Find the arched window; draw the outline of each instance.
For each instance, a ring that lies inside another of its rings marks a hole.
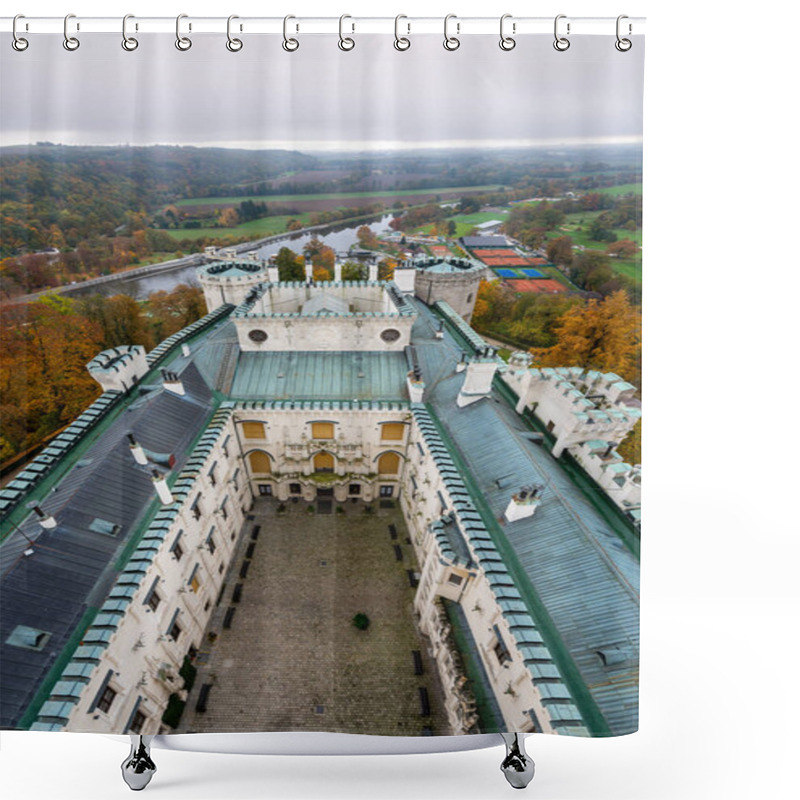
[[[378,460],[378,474],[396,474],[399,472],[400,462],[400,457],[398,454],[391,452],[386,452],[381,455]]]
[[[314,455],[313,463],[315,472],[333,472],[335,465],[334,456],[330,453],[322,451]]]
[[[269,455],[262,451],[254,451],[249,454],[249,460],[251,472],[254,474],[262,474],[271,472],[271,460]]]

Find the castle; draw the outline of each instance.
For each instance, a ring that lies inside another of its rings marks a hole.
[[[394,282],[341,280],[340,266],[331,282],[281,282],[269,264],[228,259],[198,269],[209,313],[148,353],[141,347],[117,347],[99,354],[88,366],[104,393],[1,491],[2,543],[1,725],[10,728],[159,734],[169,704],[194,699],[186,672],[210,632],[210,621],[239,566],[242,541],[260,504],[312,503],[400,504],[413,552],[413,616],[441,691],[446,734],[496,730],[602,735],[629,733],[637,728],[639,467],[625,464],[614,449],[641,415],[631,387],[615,375],[531,368],[527,355],[515,354],[507,365],[468,324],[482,270],[466,259],[418,261],[396,271]]]

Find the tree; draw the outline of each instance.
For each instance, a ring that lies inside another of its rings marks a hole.
[[[364,249],[376,249],[379,247],[380,243],[375,234],[370,227],[366,225],[362,225],[357,230],[356,234],[360,247]]]
[[[221,210],[219,217],[219,223],[220,227],[236,227],[240,223],[239,215],[234,207],[226,207]]]
[[[572,239],[568,236],[562,236],[548,241],[546,251],[548,259],[553,263],[567,266],[571,264],[573,258]]]
[[[284,281],[305,281],[305,263],[304,258],[296,253],[288,247],[281,247],[276,257],[275,264],[278,268],[279,280]]]
[[[0,442],[0,458],[5,459],[33,445],[74,418],[89,403],[99,395],[101,389],[86,369],[86,364],[103,348],[102,335],[98,325],[77,314],[75,302],[52,294],[34,303],[11,306],[5,309],[3,324],[0,328],[0,390],[3,433]]]
[[[93,295],[78,301],[78,310],[86,317],[97,324],[102,332],[104,348],[109,348],[117,346],[138,344],[150,349],[154,343],[154,338],[140,304],[132,298],[122,293],[108,298],[101,295]]]
[[[287,223],[286,230],[289,232],[300,230],[303,228],[303,224],[297,219],[292,218]]]
[[[629,239],[623,239],[607,246],[606,251],[607,254],[619,257],[632,257],[638,254],[639,250],[639,247],[637,243]]]
[[[368,268],[363,264],[357,261],[347,260],[342,265],[342,280],[347,281],[351,281],[366,280],[368,276]]]
[[[382,281],[391,281],[394,277],[394,272],[398,264],[397,260],[393,258],[384,258],[378,265],[378,279]]]
[[[602,300],[589,300],[585,306],[576,306],[568,310],[553,328],[558,341],[550,348],[534,348],[530,351],[535,357],[537,366],[577,366],[586,370],[593,369],[603,372],[613,372],[638,385],[640,374],[641,336],[641,310],[631,305],[626,292],[620,289]]]
[[[640,418],[636,423],[633,428],[616,448],[618,452],[627,463],[634,464],[641,464],[641,432],[642,422]]]
[[[193,323],[205,315],[207,310],[202,289],[184,284],[179,284],[171,292],[159,291],[150,295],[146,304],[150,315],[150,324],[153,329],[155,341],[161,341]]]
[[[332,280],[333,276],[330,270],[321,266],[314,266],[312,272],[312,279],[316,282],[327,282]]]

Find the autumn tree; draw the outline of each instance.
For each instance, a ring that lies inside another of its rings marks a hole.
[[[640,418],[624,439],[617,447],[617,451],[627,463],[634,464],[641,464],[642,460],[641,453],[641,435],[642,421]]]
[[[622,257],[632,257],[638,254],[639,250],[639,247],[637,243],[629,239],[623,239],[616,242],[609,244],[606,249],[606,253],[613,256]]]
[[[222,209],[219,215],[219,225],[222,227],[235,227],[240,223],[239,215],[236,209],[232,207],[227,207]]]
[[[552,239],[547,242],[546,253],[549,260],[555,264],[563,265],[567,265],[571,264],[573,257],[573,240],[568,236],[562,236]]]
[[[120,294],[110,297],[100,295],[92,295],[79,301],[77,307],[80,313],[99,326],[102,333],[104,347],[108,348],[123,345],[141,345],[149,349],[154,346],[154,337],[140,304],[129,295]]]
[[[385,281],[391,281],[394,277],[394,272],[398,265],[397,259],[391,258],[384,258],[378,265],[378,280]]]
[[[159,291],[150,295],[146,304],[154,340],[159,342],[186,327],[204,316],[207,311],[203,292],[201,288],[188,286],[187,284],[180,284],[170,291]]]
[[[33,445],[68,422],[99,395],[100,388],[87,371],[85,366],[103,347],[102,334],[98,325],[77,313],[74,301],[53,294],[33,303],[11,306],[4,310],[0,334],[0,415],[3,421],[3,432],[0,441],[0,459],[4,460]]]
[[[362,225],[357,230],[356,235],[360,246],[364,249],[377,249],[380,243],[375,234],[370,227],[366,225]]]
[[[632,306],[625,291],[617,291],[602,300],[590,299],[585,306],[576,306],[568,310],[553,328],[558,341],[551,347],[530,349],[538,366],[577,366],[587,370],[593,369],[603,372],[613,372],[638,386],[640,382],[641,331],[641,313],[639,308]]]

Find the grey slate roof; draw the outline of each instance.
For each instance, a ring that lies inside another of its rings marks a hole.
[[[496,519],[502,516],[512,491],[528,483],[545,483],[543,502],[532,517],[502,526],[504,531],[613,733],[620,734],[635,731],[638,723],[639,562],[559,466],[550,453],[527,438],[527,429],[512,408],[493,396],[458,410],[455,401],[464,377],[454,372],[461,348],[447,331],[442,341],[434,342],[430,333],[437,327],[432,313],[418,302],[419,316],[411,333],[424,374],[442,376],[427,389],[426,397],[463,458]],[[619,646],[629,649],[633,656],[621,663],[605,666],[598,651]],[[512,484],[498,488],[497,479],[510,479]]]
[[[40,498],[42,508],[58,520],[58,528],[45,532],[30,515],[0,546],[0,661],[3,667],[0,676],[0,727],[16,727],[51,668],[74,634],[80,636],[90,620],[91,610],[101,607],[123,566],[114,564],[156,501],[149,469],[137,465],[130,454],[125,433],[130,430],[147,451],[175,455],[177,470],[184,462],[191,443],[211,415],[213,404],[212,394],[194,365],[187,365],[181,375],[187,394],[184,398],[159,389],[136,398],[85,451],[80,460],[46,497]],[[50,634],[41,651],[12,645],[7,640],[19,624]],[[33,541],[34,555],[26,557],[21,554],[29,545],[22,533]],[[120,526],[113,535],[101,531],[110,527],[102,522]]]

